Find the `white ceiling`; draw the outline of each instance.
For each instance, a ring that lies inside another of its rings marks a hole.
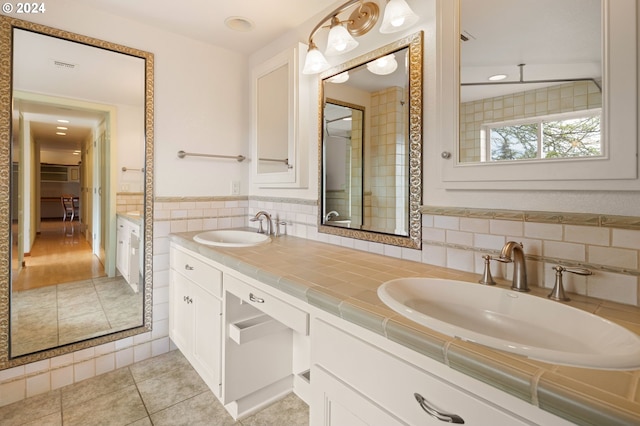
[[[315,15],[325,10],[330,11],[343,2],[334,0],[187,0],[168,1],[148,0],[71,0],[97,9],[147,24],[245,54],[249,54],[268,44],[286,32],[297,27]],[[225,24],[225,20],[230,17],[240,17],[250,20],[254,25],[253,31],[241,32],[229,29]]]
[[[461,32],[470,39],[461,43],[461,82],[484,82],[493,74],[508,74],[508,80],[519,81],[519,64],[524,63],[524,80],[568,78],[600,78],[602,74],[601,57],[602,53],[601,32],[601,0],[461,0]],[[464,101],[489,97],[485,92],[489,90],[493,97],[516,91],[527,90],[523,85],[464,87],[461,96]]]

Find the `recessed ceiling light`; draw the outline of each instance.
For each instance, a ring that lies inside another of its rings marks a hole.
[[[499,81],[503,80],[507,78],[507,75],[505,74],[495,74],[497,75],[493,75],[488,78],[489,81]]]
[[[224,21],[226,26],[231,29],[235,31],[243,32],[247,32],[253,30],[254,26],[253,22],[246,18],[237,16],[232,16],[234,17],[229,17]]]

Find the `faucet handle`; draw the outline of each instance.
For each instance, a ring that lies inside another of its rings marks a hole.
[[[478,282],[481,284],[488,285],[496,285],[496,283],[493,278],[491,274],[490,267],[490,262],[492,258],[489,254],[481,256],[484,260],[484,269],[482,277]]]
[[[250,219],[249,218],[250,222],[259,222],[258,233],[264,233],[264,230],[262,225],[263,219],[261,218],[257,218],[255,217]]]
[[[287,222],[283,220],[276,220],[276,224],[275,237],[279,237],[281,235],[286,235],[286,228]],[[282,233],[280,229],[281,224],[284,228],[284,230]]]
[[[568,301],[571,299],[565,295],[563,286],[562,273],[564,272],[568,272],[580,275],[592,275],[591,271],[585,268],[568,268],[561,265],[557,265],[551,268],[556,271],[555,283],[554,287],[548,297],[553,300],[562,301]]]

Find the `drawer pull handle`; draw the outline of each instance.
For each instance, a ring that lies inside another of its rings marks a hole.
[[[430,415],[435,418],[441,421],[450,423],[459,424],[465,424],[464,420],[458,415],[439,412],[438,410],[430,406],[424,397],[417,393],[414,393],[414,396],[423,410]]]
[[[194,303],[193,302],[192,298],[188,297],[190,296],[183,296],[183,301],[184,301],[188,304]]]
[[[185,264],[185,270],[191,271],[194,270],[194,267],[189,265],[190,264]]]
[[[266,301],[262,298],[257,297],[252,293],[250,293],[249,296],[249,300],[256,303],[263,303]]]

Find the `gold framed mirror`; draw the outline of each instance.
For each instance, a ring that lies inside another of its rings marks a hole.
[[[53,357],[150,331],[152,322],[152,287],[154,60],[152,53],[21,20],[0,15],[0,140],[0,370]],[[125,242],[120,232],[115,232],[123,219],[132,232],[126,235],[126,250],[116,248]],[[91,301],[99,303],[103,310],[98,318]],[[126,267],[122,266],[117,254],[127,257]]]
[[[321,73],[319,92],[319,203],[318,232],[404,247],[420,249],[421,245],[422,157],[422,128],[423,32],[418,32]]]

